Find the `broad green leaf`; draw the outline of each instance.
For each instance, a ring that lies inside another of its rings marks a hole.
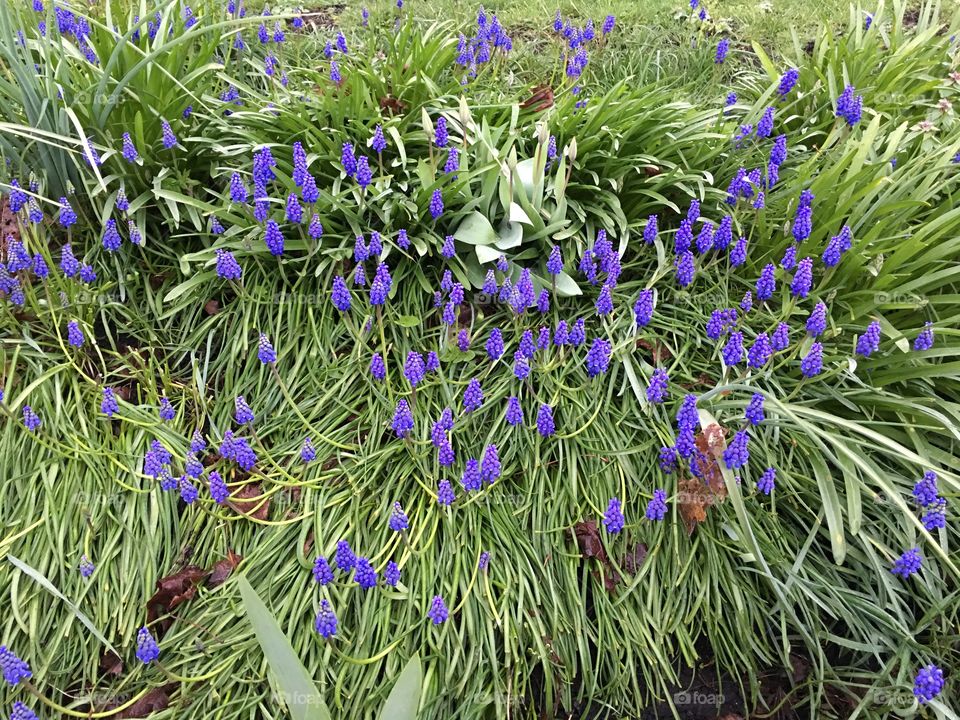
[[[379,715],[380,720],[416,720],[422,687],[422,669],[419,654],[415,653],[408,661],[391,691]]]
[[[487,218],[478,212],[475,211],[467,215],[454,234],[455,239],[461,242],[474,245],[490,245],[497,241],[498,237],[496,232]]]
[[[246,613],[269,666],[273,673],[285,704],[295,720],[330,720],[330,714],[311,676],[295,653],[289,640],[258,594],[242,575],[237,580]]]

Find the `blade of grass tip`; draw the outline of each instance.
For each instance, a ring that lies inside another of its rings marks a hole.
[[[414,720],[417,716],[422,687],[422,668],[419,654],[415,653],[406,664],[390,693],[379,715],[379,720]]]
[[[50,593],[65,603],[77,618],[91,633],[97,639],[110,651],[119,656],[119,654],[88,617],[69,599],[62,593],[39,571],[12,555],[7,554],[7,558],[10,563],[26,574]]]
[[[295,653],[289,640],[258,594],[242,575],[238,583],[245,610],[261,647],[292,715],[295,720],[330,720],[330,714],[311,676]]]

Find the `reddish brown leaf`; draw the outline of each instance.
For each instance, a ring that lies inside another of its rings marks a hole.
[[[650,352],[652,360],[654,365],[659,365],[662,361],[671,359],[672,355],[665,345],[659,342],[651,342],[643,338],[636,340],[636,346],[644,349]]]
[[[20,240],[20,233],[19,226],[16,214],[12,212],[9,206],[8,196],[4,196],[0,202],[0,238],[6,239],[8,236],[12,236],[15,240]],[[6,243],[4,242],[0,251],[0,257],[5,263],[6,259]]]
[[[257,483],[248,483],[233,492],[228,500],[229,505],[239,514],[259,520],[264,520],[268,519],[270,502],[268,498],[263,497],[262,487]]]
[[[681,480],[678,484],[678,502],[681,516],[684,521],[688,534],[692,534],[697,524],[706,521],[706,508],[709,503],[710,490],[696,478]]]
[[[383,112],[390,115],[401,115],[405,113],[407,108],[407,104],[390,95],[387,95],[379,100],[380,107]]]
[[[594,520],[581,521],[574,525],[574,533],[582,553],[587,557],[595,557],[599,559],[603,562],[607,562],[606,552],[601,542],[598,527]]]
[[[180,571],[157,581],[155,594],[147,601],[147,621],[150,623],[174,609],[194,596],[198,583],[205,579],[209,573],[198,566],[188,565]],[[161,629],[165,631],[170,622],[166,622],[166,626],[161,622]]]
[[[207,581],[207,585],[212,588],[220,585],[228,579],[243,557],[235,553],[232,549],[228,549],[227,557],[215,564],[211,570]]]
[[[206,314],[212,316],[218,314],[220,311],[220,304],[218,300],[214,299],[209,299],[206,303],[204,307]]]
[[[542,84],[533,88],[531,96],[520,105],[524,109],[532,108],[536,112],[541,112],[548,109],[554,105],[554,96],[553,89],[548,85]]]
[[[602,576],[605,589],[609,592],[613,592],[616,586],[620,581],[620,575],[613,570],[599,534],[599,530],[596,521],[592,520],[579,522],[574,525],[574,534],[579,547],[584,556],[588,558],[595,558],[600,564],[600,570],[593,573],[598,579]]]
[[[143,718],[168,707],[170,698],[168,692],[172,692],[175,686],[169,685],[165,687],[153,688],[145,695],[127,708],[112,716],[119,719],[128,718]],[[123,704],[123,702],[115,702],[108,705],[108,709],[112,709]]]
[[[119,675],[123,670],[124,666],[120,657],[111,651],[107,650],[103,654],[100,660],[99,667],[102,673],[106,675]]]
[[[648,549],[644,543],[637,543],[632,550],[628,551],[621,561],[621,565],[625,571],[632,575],[635,575],[643,563],[647,555]]]
[[[644,169],[646,176],[651,177],[657,176],[661,173],[661,169],[657,167],[650,166],[646,166]]]

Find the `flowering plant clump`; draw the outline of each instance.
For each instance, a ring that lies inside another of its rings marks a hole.
[[[642,712],[699,657],[725,677],[750,678],[752,711],[793,702],[798,665],[816,687],[837,686],[844,716],[873,717],[880,691],[937,713],[954,686],[957,546],[958,278],[960,216],[951,210],[959,169],[960,128],[951,109],[960,84],[949,18],[933,7],[912,27],[882,11],[842,32],[825,28],[810,52],[779,62],[697,0],[670,21],[691,40],[641,85],[623,75],[650,55],[633,17],[546,15],[536,40],[506,11],[471,7],[468,25],[429,24],[415,0],[327,13],[224,1],[136,13],[33,1],[0,16],[0,61],[14,79],[4,85],[0,241],[0,496],[5,517],[4,616],[0,663],[8,690],[64,716],[160,706],[193,718],[275,705],[267,685],[248,681],[259,643],[290,709],[295,692],[373,717],[405,664],[419,657],[422,717],[473,717],[506,692],[536,715],[573,715],[593,700],[621,714]],[[294,655],[285,674],[263,638],[264,612],[272,615]],[[114,674],[127,700],[80,692],[63,708],[63,688],[90,688]],[[35,581],[71,600],[61,607],[28,590]],[[81,610],[88,633],[62,633]],[[813,713],[839,712],[820,692]],[[218,693],[189,692],[199,682],[217,682]],[[34,717],[17,699],[8,715]]]

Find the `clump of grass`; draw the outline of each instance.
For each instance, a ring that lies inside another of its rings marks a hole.
[[[677,67],[710,67],[710,80],[688,84],[619,48],[648,85],[617,76],[614,48],[596,49],[582,78],[562,81],[561,40],[546,35],[556,62],[550,107],[523,107],[530,88],[509,84],[510,55],[470,72],[459,64],[453,23],[425,24],[413,13],[378,8],[366,30],[352,31],[334,83],[322,33],[259,47],[257,16],[227,17],[213,4],[194,8],[199,25],[184,30],[182,8],[165,4],[156,37],[133,43],[133,15],[88,18],[99,65],[79,59],[67,38],[52,32],[0,50],[24,82],[4,87],[9,135],[0,146],[21,180],[32,174],[49,215],[69,177],[82,218],[69,232],[19,216],[21,241],[56,269],[66,240],[99,277],[88,285],[54,270],[45,280],[18,269],[22,306],[5,289],[0,497],[7,519],[0,546],[22,562],[0,566],[6,612],[0,639],[30,661],[39,703],[75,716],[148,699],[170,703],[155,717],[281,717],[286,706],[242,611],[237,583],[207,571],[242,573],[268,608],[334,715],[374,716],[411,657],[424,661],[419,710],[424,717],[547,716],[599,708],[625,713],[672,696],[687,667],[731,679],[759,713],[779,702],[827,716],[880,717],[912,700],[911,685],[920,666],[956,666],[956,526],[927,527],[910,493],[925,471],[935,471],[948,504],[957,494],[958,351],[956,285],[960,216],[953,208],[960,134],[939,102],[951,92],[952,48],[933,5],[906,29],[903,7],[877,12],[868,31],[855,11],[844,34],[822,31],[812,49],[775,62],[758,45],[715,68],[711,30],[678,57]],[[811,226],[798,254],[816,259],[810,295],[790,293],[794,271],[776,268],[776,293],[737,313],[746,345],[785,322],[794,330],[790,346],[757,369],[720,361],[724,343],[704,335],[713,310],[739,307],[763,270],[795,245],[796,206],[804,191],[813,192]],[[789,150],[761,210],[752,197],[727,204],[728,184],[739,170],[766,169],[773,139],[732,140],[742,124],[756,125],[768,106]],[[732,241],[746,240],[744,262],[717,248],[697,256],[693,283],[677,285],[674,251],[679,225],[696,199],[695,231],[730,214]],[[351,285],[352,309],[343,314],[330,303],[333,277],[375,274],[378,261],[357,257],[355,236],[380,233],[393,287],[385,304],[371,307],[368,287]],[[268,147],[274,160],[267,212],[287,240],[279,258],[269,252],[254,206],[229,200],[233,172],[253,191],[253,157]],[[382,575],[390,561],[400,566],[400,582],[364,590],[343,570],[322,587],[310,577],[316,556],[332,557],[344,539]],[[586,344],[539,349],[524,380],[513,375],[512,360],[525,332],[585,320]],[[676,413],[686,395],[698,396],[701,459],[664,473],[657,459],[678,440]],[[517,313],[482,287],[503,254],[495,280],[521,284],[525,268],[551,301],[548,311]],[[591,284],[578,265],[602,235],[620,252],[610,314],[595,311],[609,267]],[[300,141],[320,194],[300,224],[284,220],[287,197],[300,193],[291,145]],[[110,217],[135,220],[147,242],[108,254],[99,241]],[[480,459],[496,444],[502,473],[472,493],[458,485],[469,458]],[[448,327],[433,299],[447,269],[467,295]],[[156,440],[171,453],[175,492],[163,492],[143,456]],[[160,662],[142,668],[132,655],[137,632],[147,622],[160,638]],[[434,351],[441,366],[412,389],[402,370],[408,355]],[[365,188],[340,165],[345,141],[370,159],[372,180]],[[454,465],[441,465],[430,428],[449,407]],[[863,117],[852,125],[836,118],[836,103],[847,84],[863,95]],[[773,700],[765,682],[770,671],[799,664],[810,669]],[[250,469],[224,457],[226,432],[245,438],[258,458]],[[922,571],[906,580],[889,572],[897,556],[921,547]],[[327,642],[312,627],[322,599],[337,612],[337,633]],[[846,225],[854,241],[839,263],[827,268],[821,256]],[[750,433],[749,460],[742,468],[723,455],[737,430]],[[415,429],[402,441],[390,428],[400,398],[411,406]],[[460,167],[448,173],[434,132],[444,118]],[[244,271],[237,281],[217,277],[217,251],[231,251]],[[626,525],[618,534],[602,529],[610,498],[621,499]],[[651,403],[646,390],[657,368],[669,374],[667,402]],[[586,355],[596,338],[610,342],[611,363],[599,373]],[[817,300],[829,307],[826,326],[814,339],[803,330]],[[823,347],[824,370],[805,378],[800,364],[816,341]],[[653,318],[639,328],[633,305],[644,290],[654,290]],[[881,347],[858,357],[857,340],[877,321]],[[119,155],[122,132],[131,132],[142,159],[133,165]],[[747,429],[744,408],[760,394],[767,419]],[[220,473],[232,496],[220,505],[209,492],[210,471]],[[483,388],[480,409],[464,413],[463,396],[472,379]],[[644,519],[657,489],[669,500],[664,521]],[[32,15],[0,9],[3,38]],[[483,346],[498,328],[508,353],[494,363]],[[779,79],[787,64],[800,70],[796,88],[779,97]],[[24,404],[37,411],[43,425],[30,434],[19,420]],[[78,150],[89,135],[103,163],[89,168]],[[274,53],[288,84],[262,73],[267,52]],[[448,508],[436,501],[441,480],[451,481],[458,499]],[[249,401],[256,420],[237,426],[236,397]],[[512,425],[504,414],[510,397],[519,398],[525,421]],[[911,349],[928,322],[936,335],[932,350]],[[398,501],[410,525],[400,533],[387,522]],[[162,150],[160,119],[170,120],[177,146]],[[566,262],[554,280],[546,262],[555,244]],[[543,405],[552,408],[555,433],[537,432]],[[119,397],[116,414],[100,412],[105,386]],[[427,618],[437,595],[450,611],[444,623]],[[772,494],[756,488],[768,467],[778,471]],[[277,351],[275,361],[257,357],[261,333]],[[385,381],[368,371],[374,352],[386,361]],[[68,320],[83,330],[83,347],[69,344]],[[654,213],[661,232],[648,244],[642,234]],[[388,144],[381,154],[369,145],[378,124]],[[160,602],[154,584],[184,584]],[[69,78],[69,100],[56,102],[56,84]],[[204,469],[197,482],[187,472],[192,453]],[[307,222],[316,210],[323,237],[310,236]],[[438,189],[446,207],[437,218],[429,207]],[[127,212],[114,208],[121,186],[131,201]],[[299,454],[307,437],[317,453],[308,463]],[[84,556],[96,566],[88,579],[77,571]],[[52,606],[50,590],[40,577],[70,601]],[[177,498],[184,485],[200,495],[190,503]],[[174,409],[167,421],[157,411],[163,397]],[[248,49],[231,54],[239,30]]]

